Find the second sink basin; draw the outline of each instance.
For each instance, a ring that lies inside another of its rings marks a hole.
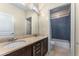
[[[4,48],[14,48],[21,47],[26,44],[26,41],[22,40],[16,40],[12,42],[7,43],[9,44],[4,45]]]

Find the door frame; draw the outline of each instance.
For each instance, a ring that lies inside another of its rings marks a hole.
[[[76,39],[75,41],[76,37],[76,12],[75,8],[76,10],[75,3],[71,3],[71,50],[70,48],[71,52],[71,56],[75,56],[76,54],[75,48],[77,47],[75,47]]]
[[[76,55],[75,47],[76,49],[75,44],[75,37],[76,39],[75,34],[76,30],[75,29],[76,25],[75,24],[76,20],[75,22],[76,17],[74,16],[76,15],[75,12],[76,7],[75,9],[75,3],[71,3],[71,31],[70,35],[71,33],[70,38],[71,38],[70,41],[71,42],[70,45],[71,46],[70,51],[70,55],[72,56]],[[50,17],[48,21],[49,26],[48,33],[49,31],[48,36],[48,40],[49,38],[48,43],[48,54],[50,51],[51,47],[50,46],[50,42],[52,38],[51,37],[51,28],[50,24],[51,26],[50,21]],[[49,11],[49,18],[50,16],[50,12],[51,8]],[[65,5],[60,5],[63,6],[68,4],[63,4]],[[60,7],[59,5],[58,7]]]
[[[27,23],[28,19],[30,18],[31,26],[31,30],[30,28],[31,32],[32,35],[32,17],[28,17],[26,19],[26,30],[27,30]],[[24,34],[28,34],[27,33],[27,31],[26,32],[25,30],[26,33]]]

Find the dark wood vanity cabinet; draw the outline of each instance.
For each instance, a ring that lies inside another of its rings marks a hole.
[[[10,53],[10,54],[5,55],[8,56],[32,56],[32,46],[27,46],[23,48]]]
[[[43,56],[47,53],[48,49],[48,38],[44,38],[44,39],[40,41],[35,43],[34,45],[33,43],[33,55],[36,56]]]
[[[30,45],[15,51],[10,53],[10,54],[5,55],[8,56],[43,56],[47,53],[48,49],[48,38],[45,38],[41,40]]]

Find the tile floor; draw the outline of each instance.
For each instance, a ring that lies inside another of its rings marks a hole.
[[[53,49],[51,49],[51,51],[45,56],[69,56],[70,54],[70,49],[69,42],[65,41],[55,41],[56,43],[54,45]]]

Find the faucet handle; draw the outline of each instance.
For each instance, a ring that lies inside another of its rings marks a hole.
[[[11,38],[7,41],[13,41],[17,39],[18,38]]]
[[[18,38],[13,38],[15,40]]]
[[[15,34],[13,32],[10,34]]]

